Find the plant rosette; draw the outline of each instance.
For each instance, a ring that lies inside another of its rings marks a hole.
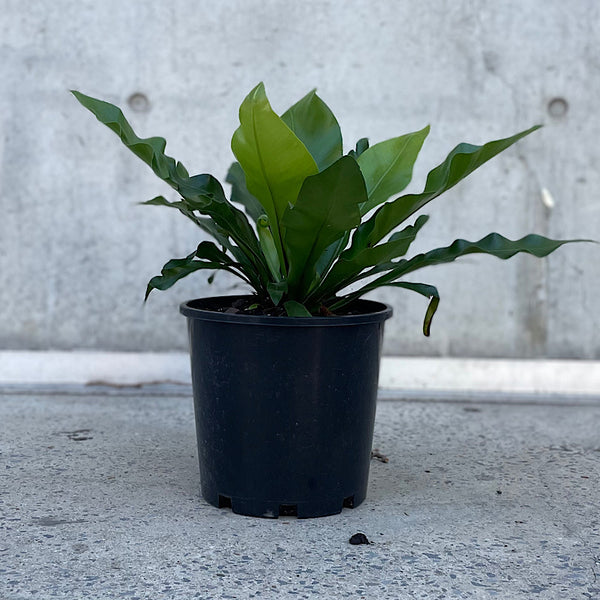
[[[313,90],[279,116],[272,110],[261,82],[246,96],[239,109],[240,123],[230,143],[236,158],[225,179],[232,186],[229,200],[218,180],[208,173],[190,176],[183,164],[165,154],[166,141],[161,137],[139,138],[118,107],[73,90],[76,99],[121,138],[122,142],[180,195],[173,202],[160,195],[144,203],[175,208],[215,241],[203,240],[187,257],[171,259],[147,285],[146,298],[154,290],[165,290],[193,272],[225,270],[240,278],[253,292],[247,296],[189,301],[180,308],[188,318],[197,431],[203,495],[211,503],[245,514],[317,516],[339,512],[343,506],[356,506],[365,498],[372,437],[383,324],[392,313],[388,306],[361,299],[363,295],[386,285],[415,292],[429,299],[422,329],[427,336],[441,296],[433,285],[411,280],[415,271],[477,253],[508,259],[520,252],[543,258],[571,240],[555,240],[532,233],[514,241],[494,232],[477,241],[456,240],[450,245],[407,257],[413,241],[430,217],[413,215],[492,158],[540,127],[535,126],[509,137],[479,145],[460,143],[428,174],[422,193],[401,194],[411,180],[414,165],[430,127],[371,145],[365,137],[344,155],[341,131],[334,114]]]

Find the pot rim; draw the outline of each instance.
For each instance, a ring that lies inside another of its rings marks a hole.
[[[356,304],[363,306],[366,312],[362,314],[327,317],[316,316],[306,317],[273,316],[263,315],[250,315],[235,313],[222,313],[196,305],[203,303],[212,303],[217,304],[221,300],[231,300],[255,297],[248,294],[237,295],[217,296],[192,299],[180,304],[180,313],[190,319],[251,325],[281,326],[290,327],[320,327],[343,326],[382,322],[390,318],[393,313],[392,307],[382,302],[363,299],[356,300]]]

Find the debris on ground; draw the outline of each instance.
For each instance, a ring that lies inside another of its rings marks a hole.
[[[374,448],[371,452],[371,456],[372,460],[374,458],[380,461],[380,462],[387,463],[389,462],[389,458],[385,455],[381,453],[380,452],[378,448]]]
[[[351,536],[349,540],[349,543],[353,545],[370,544],[369,540],[368,539],[364,533],[359,532]]]

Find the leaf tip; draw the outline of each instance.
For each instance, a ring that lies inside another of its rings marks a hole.
[[[440,300],[439,296],[431,296],[431,299],[425,317],[423,327],[423,332],[426,337],[430,337],[431,329],[431,323],[434,315],[437,310]]]
[[[81,103],[82,101],[85,97],[86,96],[77,90],[71,89],[68,91]]]
[[[251,93],[252,96],[262,95],[266,95],[265,85],[263,81],[260,81],[254,88]]]

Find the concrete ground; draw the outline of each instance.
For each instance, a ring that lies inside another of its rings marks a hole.
[[[491,598],[600,599],[600,402],[536,404],[383,400],[379,403],[374,445],[390,462],[373,459],[368,499],[361,506],[331,517],[312,520],[248,518],[209,506],[200,498],[192,404],[188,387],[162,386],[136,390],[82,386],[35,388],[3,386],[0,403],[0,600],[93,598],[164,599],[328,598],[403,599]],[[350,546],[348,539],[359,531],[373,543]]]

